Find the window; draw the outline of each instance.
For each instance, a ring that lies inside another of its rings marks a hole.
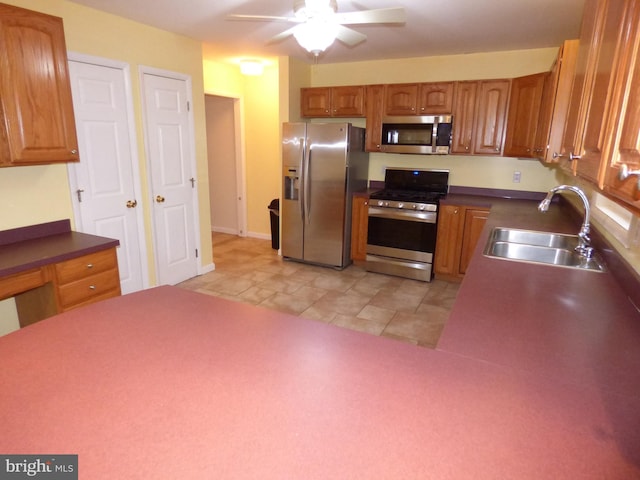
[[[618,204],[610,200],[604,196],[594,192],[592,198],[593,218],[604,227],[604,228],[627,248],[633,248],[640,246],[640,231],[638,218],[630,211]]]

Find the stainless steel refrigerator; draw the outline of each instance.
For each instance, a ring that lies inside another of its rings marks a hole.
[[[343,268],[350,264],[351,209],[353,192],[367,188],[368,182],[368,153],[364,151],[365,132],[363,128],[355,127],[348,123],[284,123],[283,128],[283,191],[280,208],[280,219],[282,223],[281,252],[284,258],[316,264]]]

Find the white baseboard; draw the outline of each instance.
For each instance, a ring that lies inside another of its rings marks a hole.
[[[230,228],[224,227],[216,227],[212,226],[211,231],[215,233],[222,233],[234,235],[238,235],[239,233],[237,229]]]

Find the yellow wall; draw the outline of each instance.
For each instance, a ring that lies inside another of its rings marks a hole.
[[[557,54],[558,48],[540,49],[433,57],[427,57],[333,64],[319,64],[311,66],[312,86],[325,86],[442,81],[500,78],[511,78],[549,70]],[[450,170],[451,185],[533,191],[545,191],[556,183],[553,169],[544,166],[537,161],[500,157],[458,156],[438,156],[383,154],[375,153],[370,155],[369,180],[383,180],[385,167],[445,168]],[[521,183],[511,182],[515,171],[521,172]],[[361,120],[356,120],[354,124],[363,125]]]
[[[243,141],[242,152],[246,182],[247,232],[249,236],[266,237],[270,235],[270,219],[267,207],[273,198],[280,198],[280,140],[281,136],[280,125],[280,76],[279,59],[265,59],[264,73],[259,76],[245,76],[240,74],[238,66],[232,62],[214,58],[205,48],[206,57],[203,61],[204,77],[204,89],[206,93],[240,99],[241,111],[241,136]]]
[[[140,173],[144,198],[138,201],[144,207],[146,235],[149,253],[150,277],[153,285],[155,276],[153,265],[151,235],[151,217],[148,198],[150,193],[147,182],[147,162],[144,150],[144,141],[138,73],[138,66],[147,66],[190,75],[192,82],[194,122],[195,126],[197,170],[200,210],[201,244],[201,263],[206,266],[212,263],[206,157],[206,143],[202,65],[202,51],[200,43],[186,37],[177,35],[63,0],[4,0],[6,3],[62,17],[64,21],[67,49],[74,52],[103,57],[130,63],[139,158],[141,165]],[[66,166],[62,165],[50,166],[3,168],[0,172],[0,201],[5,211],[0,220],[0,229],[10,228],[66,218],[73,218]]]

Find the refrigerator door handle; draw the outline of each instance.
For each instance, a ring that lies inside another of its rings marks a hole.
[[[312,147],[310,144],[309,147],[305,149],[305,153],[303,161],[304,162],[303,173],[304,171],[303,184],[303,191],[304,191],[302,200],[303,204],[303,219],[305,223],[310,224],[310,176],[309,174],[311,166],[312,156]]]

